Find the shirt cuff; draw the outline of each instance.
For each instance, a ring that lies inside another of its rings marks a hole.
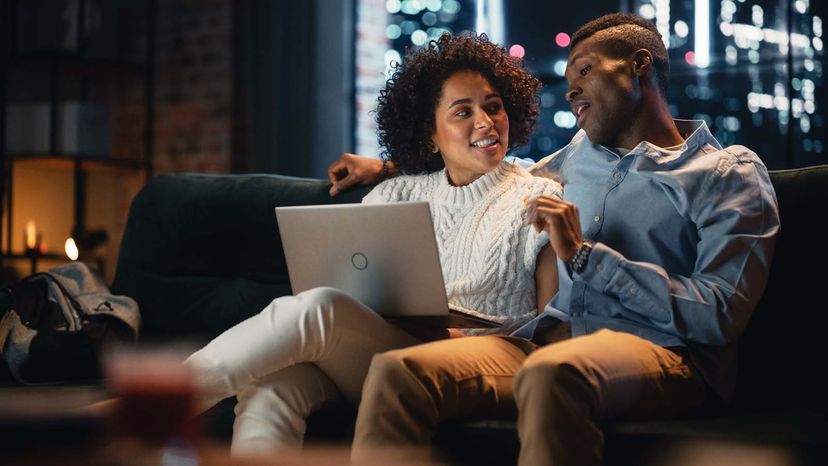
[[[574,275],[584,281],[589,286],[594,289],[601,291],[605,290],[608,285],[611,278],[618,267],[621,260],[622,256],[602,243],[594,243],[585,268],[579,273],[575,273]]]

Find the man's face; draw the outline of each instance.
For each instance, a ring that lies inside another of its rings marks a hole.
[[[565,75],[569,85],[566,97],[577,120],[578,127],[584,130],[591,142],[613,148],[621,147],[623,136],[633,123],[633,119],[637,106],[639,94],[631,60],[609,56],[601,46],[601,31],[574,46],[570,53]]]

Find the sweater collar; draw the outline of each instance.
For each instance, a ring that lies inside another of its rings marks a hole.
[[[508,177],[513,174],[515,167],[509,162],[503,161],[493,170],[481,176],[470,184],[458,187],[450,184],[448,175],[445,168],[434,174],[437,176],[437,199],[444,199],[446,203],[458,206],[463,206],[475,203],[481,200],[493,189],[500,184]]]

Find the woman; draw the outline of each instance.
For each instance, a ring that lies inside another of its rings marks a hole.
[[[536,120],[539,81],[522,69],[520,62],[482,36],[453,37],[446,34],[423,49],[410,54],[397,68],[380,95],[376,118],[384,157],[405,175],[378,184],[362,201],[368,203],[429,200],[450,304],[486,314],[503,323],[502,332],[508,332],[531,318],[557,291],[555,260],[545,235],[526,223],[525,199],[545,195],[560,195],[560,185],[550,180],[532,177],[524,170],[503,160],[508,149],[526,142]],[[320,288],[275,300],[258,314],[223,333],[184,362],[195,370],[204,397],[203,410],[227,396],[238,396],[232,446],[233,454],[302,445],[306,417],[326,401],[339,400],[357,404],[371,358],[376,353],[423,342],[411,332],[392,325],[359,302],[336,289]]]

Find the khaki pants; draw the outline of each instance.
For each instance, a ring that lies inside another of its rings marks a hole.
[[[551,465],[601,465],[604,437],[595,422],[617,419],[646,419],[686,415],[703,406],[706,389],[703,380],[682,355],[630,334],[602,330],[591,335],[565,339],[541,346],[520,338],[491,336],[449,339],[374,355],[364,386],[356,427],[353,455],[356,460],[365,459],[378,452],[405,451],[408,459],[414,454],[425,458],[430,455],[430,443],[440,421],[449,419],[500,418],[517,418],[521,449],[519,464],[526,466]]]

